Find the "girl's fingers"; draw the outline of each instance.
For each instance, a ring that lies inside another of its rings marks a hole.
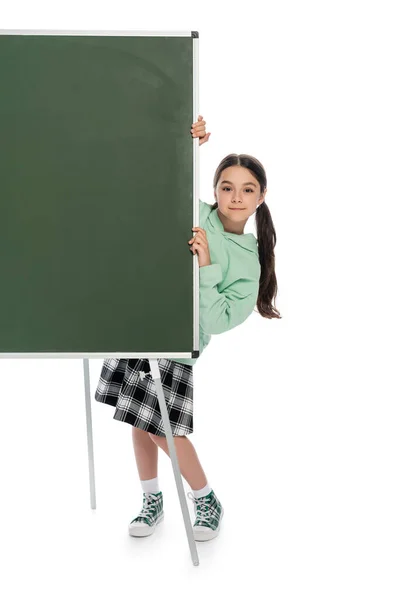
[[[203,120],[198,122],[192,123],[191,127],[193,128],[204,127],[205,127],[206,123],[207,122]]]
[[[198,122],[192,123],[191,129],[192,137],[194,138],[196,137],[200,138],[199,141],[206,136],[206,121],[203,120],[203,116],[199,114],[198,118]]]
[[[201,241],[203,243],[207,242],[206,233],[204,229],[199,227],[193,227],[192,230],[194,233],[193,237],[190,239],[188,243],[195,243],[197,240],[198,244]]]
[[[206,134],[205,128],[201,128],[197,129],[192,129],[191,132],[193,136],[197,136],[204,137]]]
[[[201,238],[197,236],[194,236],[196,237],[188,241],[188,244],[192,245],[192,246],[196,244],[200,245],[205,244],[205,242],[204,238]]]

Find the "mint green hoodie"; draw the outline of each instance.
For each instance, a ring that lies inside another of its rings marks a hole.
[[[212,206],[200,200],[200,227],[206,231],[211,261],[211,265],[204,266],[199,268],[199,356],[208,344],[213,334],[219,334],[230,330],[244,322],[250,315],[254,309],[257,301],[261,269],[259,261],[257,239],[252,233],[240,234],[225,232],[223,225],[218,216],[217,209],[212,210]],[[175,362],[192,365],[196,364],[197,358],[180,359],[173,358]]]

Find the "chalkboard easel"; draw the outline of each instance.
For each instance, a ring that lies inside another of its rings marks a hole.
[[[2,84],[0,103],[0,274],[2,285],[0,300],[0,358],[83,358],[84,371],[91,508],[96,508],[93,443],[90,398],[89,357],[148,357],[157,392],[193,563],[199,563],[158,368],[157,358],[185,359],[199,356],[199,278],[197,256],[186,251],[193,226],[199,226],[198,139],[192,139],[189,130],[198,115],[198,32],[0,30],[0,73]]]

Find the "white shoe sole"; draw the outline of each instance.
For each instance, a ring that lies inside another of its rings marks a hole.
[[[208,527],[203,526],[199,526],[193,527],[194,541],[207,541],[215,538],[218,534],[221,526],[222,518],[224,514],[224,509],[222,508],[220,520],[217,530],[213,530]]]
[[[145,537],[149,536],[153,534],[158,524],[163,521],[164,517],[163,513],[157,520],[155,524],[152,526],[147,525],[145,522],[137,522],[129,525],[129,535],[135,537]]]

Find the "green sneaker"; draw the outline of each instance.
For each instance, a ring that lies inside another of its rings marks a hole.
[[[193,526],[194,539],[197,541],[206,541],[212,539],[218,535],[224,511],[222,506],[215,494],[213,490],[206,496],[196,499],[191,491],[186,494],[193,502],[195,506],[196,519]]]
[[[163,507],[163,499],[162,492],[154,493],[147,493],[143,492],[143,506],[141,511],[137,517],[133,519],[129,525],[129,535],[136,537],[142,537],[151,535],[154,531],[156,527],[164,518]]]

